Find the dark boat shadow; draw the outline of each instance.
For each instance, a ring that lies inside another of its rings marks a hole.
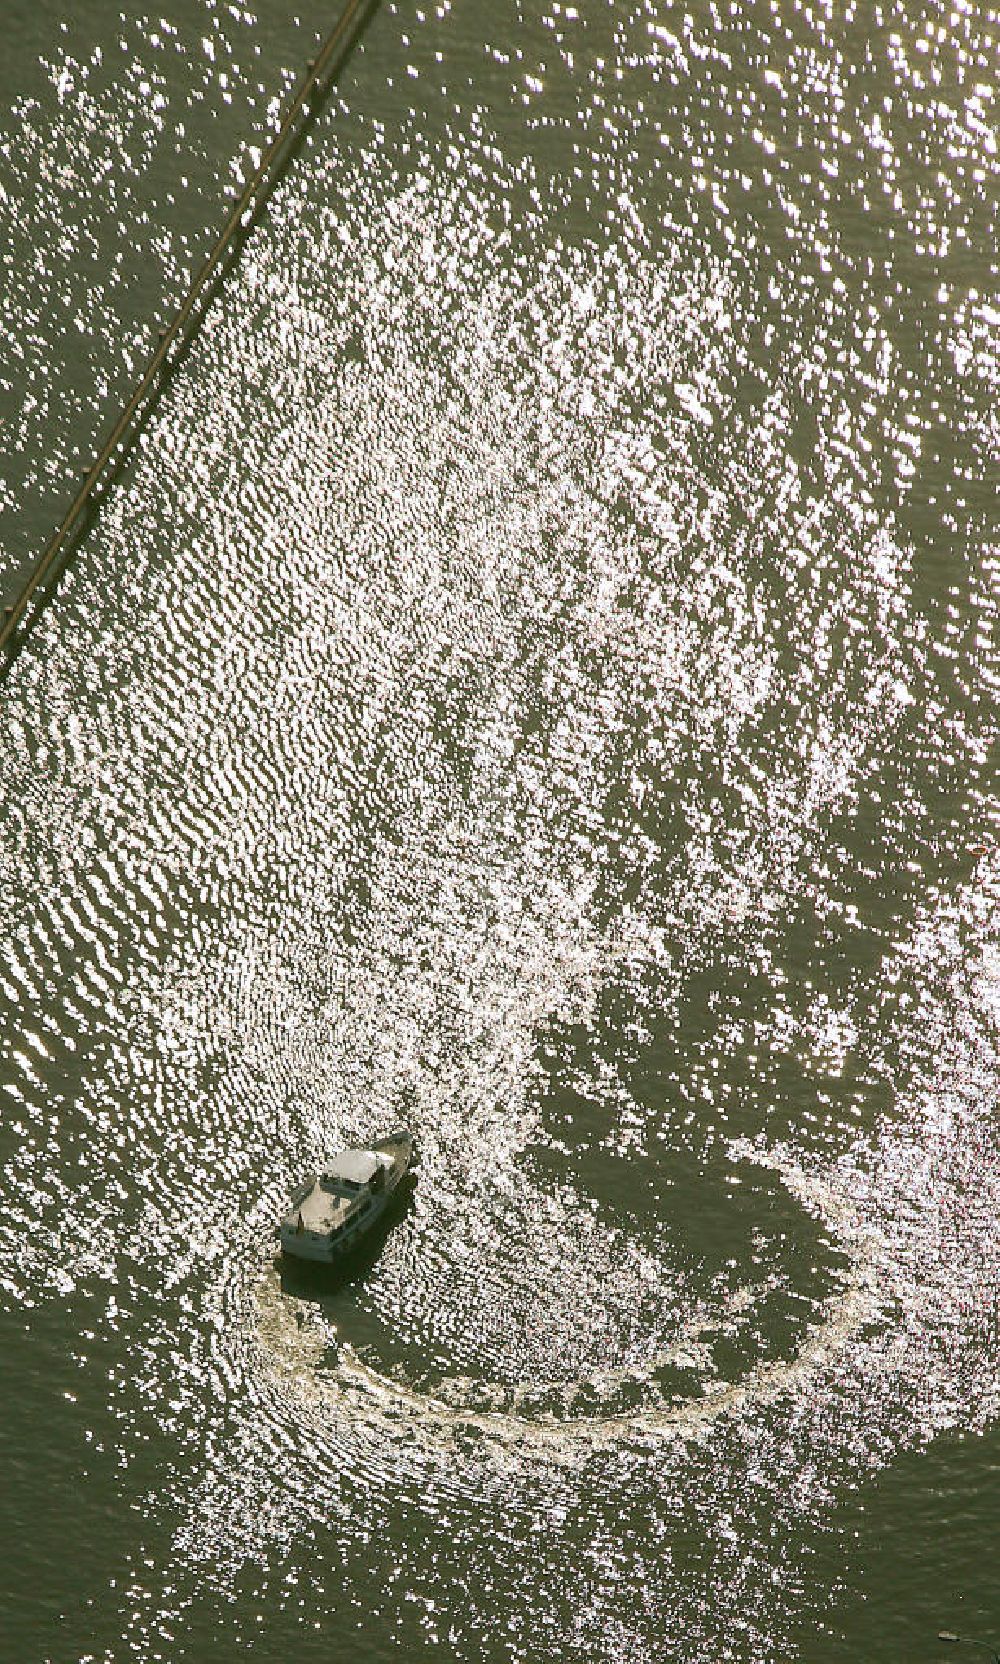
[[[282,1293],[301,1299],[325,1299],[364,1281],[378,1262],[391,1232],[399,1226],[412,1210],[417,1178],[411,1173],[403,1178],[378,1222],[370,1228],[358,1245],[332,1264],[299,1261],[279,1253],[278,1266]]]

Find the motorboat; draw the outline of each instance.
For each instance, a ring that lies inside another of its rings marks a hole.
[[[290,1208],[279,1225],[278,1234],[282,1253],[299,1260],[333,1265],[354,1249],[382,1217],[414,1161],[413,1139],[409,1132],[397,1131],[367,1147],[346,1150],[333,1157],[320,1172],[303,1181],[292,1196]]]

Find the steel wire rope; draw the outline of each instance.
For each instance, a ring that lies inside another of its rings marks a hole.
[[[309,115],[308,99],[314,90],[322,96],[329,88],[323,85],[324,77],[340,68],[378,0],[349,0],[316,57],[309,61],[307,73],[252,178],[250,179],[168,327],[161,330],[158,344],[140,380],[93,463],[89,467],[71,505],[13,602],[5,605],[0,623],[0,651],[8,655],[20,622],[33,595],[52,572],[108,464],[122,461],[119,452],[138,413],[147,413],[156,395],[159,372],[170,360],[171,349],[181,336],[241,228],[248,228],[276,180],[280,158],[293,136],[301,114]]]

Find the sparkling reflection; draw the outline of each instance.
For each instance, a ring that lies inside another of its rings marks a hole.
[[[0,868],[11,907],[0,985],[9,1011],[0,1279],[12,1311],[81,1310],[70,1350],[147,1532],[99,1603],[131,1655],[150,1658],[179,1632],[196,1648],[237,1575],[229,1625],[243,1643],[266,1611],[274,1656],[346,1622],[368,1656],[446,1645],[452,1657],[786,1658],[826,1614],[840,1574],[817,1571],[837,1496],[943,1430],[982,1431],[996,1421],[996,1080],[995,563],[984,541],[984,462],[995,442],[995,313],[971,281],[988,211],[990,30],[969,10],[868,24],[823,6],[662,7],[548,7],[521,21],[383,12],[341,97],[303,150],[7,685]],[[103,247],[107,232],[68,211],[82,178],[109,174],[113,213],[134,230],[146,222],[129,181],[178,130],[180,86],[269,120],[248,21],[206,5],[204,38],[159,23],[130,46],[134,75],[111,97],[94,56],[52,61],[53,114],[24,107],[19,226],[51,191],[54,221]],[[405,1087],[423,1157],[415,1195],[359,1276],[328,1290],[303,1289],[274,1263],[272,1227],[300,1170],[395,1121]],[[63,350],[45,322],[78,255],[53,247],[49,290],[15,289],[22,351]],[[26,471],[45,430],[57,475],[79,424],[27,395],[14,445]],[[162,267],[179,277],[186,233],[176,233]],[[87,420],[117,383],[104,363]]]

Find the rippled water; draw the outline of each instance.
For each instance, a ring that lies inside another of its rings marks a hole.
[[[650,1660],[936,1658],[939,1628],[1000,1637],[996,1539],[1000,1157],[997,1140],[996,543],[995,19],[984,9],[666,6],[381,8],[7,677],[3,697],[4,1054],[0,1233],[8,1651],[21,1658],[197,1658],[251,1644],[259,1657]],[[15,10],[0,181],[8,350],[1,384],[7,580],[36,552],[281,102],[329,19],[315,7],[285,21],[191,0],[159,19]],[[375,1135],[407,1113],[423,1154],[415,1193],[357,1277],[320,1290],[275,1263],[272,1227],[298,1174],[330,1149]]]

